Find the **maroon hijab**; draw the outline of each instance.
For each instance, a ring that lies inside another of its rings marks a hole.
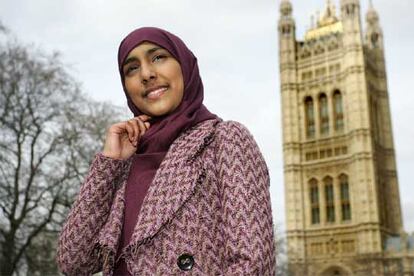
[[[122,83],[129,107],[135,117],[143,114],[134,104],[128,94],[125,87],[122,67],[125,60],[130,52],[141,43],[145,41],[153,43],[166,49],[180,63],[184,81],[184,93],[182,101],[178,107],[170,114],[160,117],[152,118],[150,127],[138,143],[138,149],[134,156],[132,165],[126,188],[124,221],[120,244],[117,255],[119,256],[123,248],[128,245],[133,232],[142,203],[157,170],[165,156],[170,146],[179,134],[205,120],[217,118],[217,116],[209,112],[203,104],[203,85],[199,72],[196,58],[180,38],[162,29],[150,27],[144,27],[131,32],[120,44],[118,52],[118,65]],[[122,258],[116,266],[114,275],[128,275],[125,262]]]
[[[202,80],[199,74],[197,59],[180,38],[162,29],[151,27],[143,27],[132,32],[121,42],[118,53],[118,63],[121,79],[130,110],[137,116],[143,114],[134,104],[125,89],[123,71],[123,63],[130,52],[137,46],[145,41],[153,43],[158,45],[169,51],[172,56],[180,63],[184,81],[184,93],[182,102],[174,112],[166,116],[155,118],[151,121],[151,126],[139,143],[138,155],[140,153],[167,151],[170,145],[180,133],[202,121],[209,119],[216,118],[216,116],[209,112],[206,107],[202,104],[204,96]]]

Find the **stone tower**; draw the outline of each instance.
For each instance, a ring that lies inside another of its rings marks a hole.
[[[359,0],[340,0],[340,14],[337,14],[335,4],[328,0],[323,12],[314,18],[303,39],[296,40],[296,28],[292,13],[292,3],[288,0],[281,0],[279,26],[280,75],[283,129],[284,175],[289,268],[294,275],[387,275],[396,266],[387,254],[386,249],[388,240],[401,234],[403,230],[391,122],[384,55],[383,35],[378,16],[371,3],[366,15],[366,31],[362,30]]]

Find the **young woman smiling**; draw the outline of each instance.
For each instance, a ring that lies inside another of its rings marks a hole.
[[[237,122],[224,121],[210,112],[203,104],[203,87],[195,56],[178,37],[164,30],[146,27],[135,30],[121,42],[118,53],[118,61],[121,80],[129,106],[134,115],[132,119],[109,126],[103,151],[97,154],[60,235],[57,259],[61,271],[68,275],[90,275],[99,271],[109,275],[275,275],[275,253],[269,190],[269,176],[265,162],[253,138],[246,128]]]

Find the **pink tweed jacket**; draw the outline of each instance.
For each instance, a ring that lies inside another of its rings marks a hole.
[[[175,140],[159,168],[144,200],[130,244],[122,253],[132,275],[275,275],[275,251],[269,190],[269,177],[267,167],[255,141],[247,129],[237,122],[228,121],[224,122],[218,119],[203,122],[183,133]],[[132,160],[113,160],[97,154],[88,174],[60,235],[57,256],[58,264],[62,272],[68,275],[89,275],[102,270],[104,275],[112,275],[115,262],[115,257],[122,228],[125,186]]]

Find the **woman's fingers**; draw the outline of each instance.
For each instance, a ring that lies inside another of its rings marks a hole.
[[[148,122],[146,122],[152,118],[147,115],[141,115],[134,118],[134,119],[138,121],[139,125],[141,122],[145,128],[146,131],[150,126],[150,123]],[[142,133],[141,135],[143,135]]]
[[[144,126],[144,122],[139,119],[135,121],[139,122],[138,123],[139,129],[140,131],[139,136],[140,136],[144,135],[147,129],[145,125]]]
[[[144,122],[144,126],[146,127],[147,130],[150,126],[150,122],[147,121],[151,119],[151,117],[147,115],[142,115],[138,117]]]
[[[126,122],[125,127],[128,137],[129,141],[133,144],[133,143],[136,133],[138,133],[138,131],[136,129],[135,123],[133,121],[135,120],[130,120]]]
[[[151,117],[145,114],[143,114],[136,117],[137,118],[138,118],[144,122],[145,122],[151,119]]]
[[[123,159],[127,158],[131,156],[135,150],[131,146],[136,148],[141,137],[150,127],[150,121],[151,117],[147,115],[141,115],[131,119],[127,121],[120,122],[112,125],[108,128],[103,151],[104,155],[113,158],[119,158]]]
[[[145,134],[146,130],[150,127],[150,123],[145,121],[150,119],[150,117],[146,115],[140,115],[126,122],[125,128],[128,134],[128,138],[132,145],[137,146],[139,140],[141,136]]]

